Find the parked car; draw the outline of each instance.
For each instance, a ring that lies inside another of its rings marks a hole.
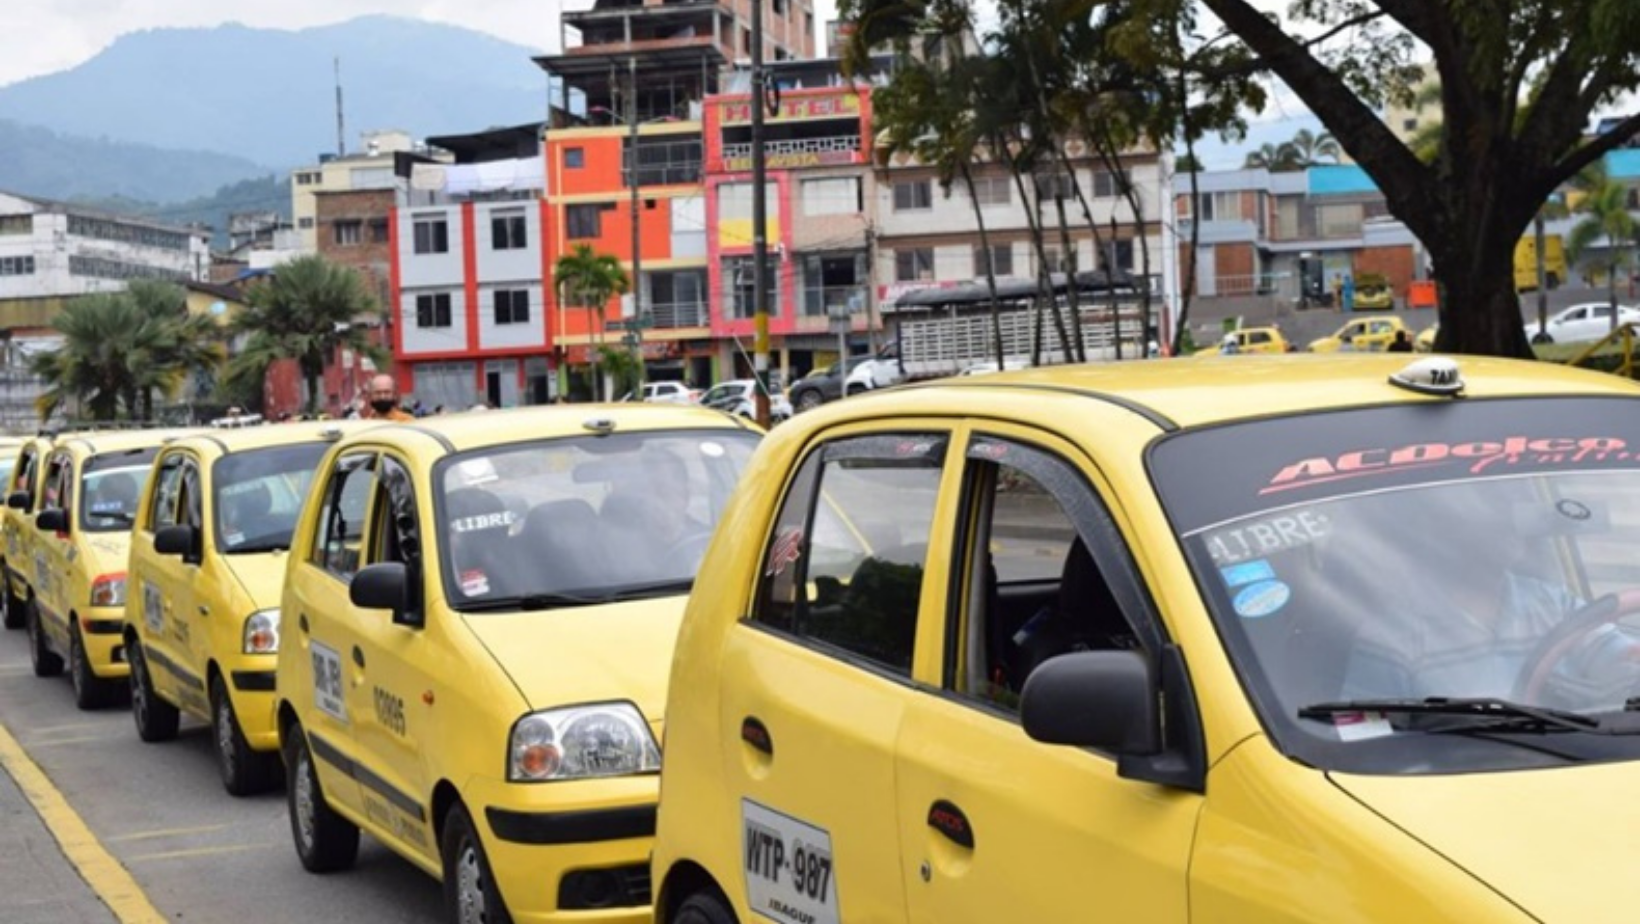
[[[1411,334],[1402,319],[1395,315],[1350,320],[1331,335],[1311,341],[1307,348],[1311,352],[1326,353],[1344,350],[1347,342],[1350,350],[1358,352],[1383,352],[1394,339],[1397,331],[1406,330]]]
[[[838,399],[844,395],[845,381],[858,365],[874,360],[873,355],[850,356],[844,361],[813,372],[792,384],[787,393],[794,410],[799,413]]]
[[[879,355],[857,364],[850,372],[845,384],[845,394],[852,395],[875,389],[888,387],[900,383],[903,379],[897,359]]]
[[[4,626],[9,629],[24,628],[26,621],[28,602],[33,592],[34,575],[33,518],[40,508],[41,487],[44,479],[44,460],[56,440],[52,434],[44,433],[24,440],[16,451],[6,483],[6,507],[0,514],[0,528],[4,534],[3,551],[4,587],[0,597],[4,605]]]
[[[756,379],[737,379],[719,383],[707,391],[699,401],[702,406],[735,414],[748,419],[755,419],[755,400],[757,384]],[[792,417],[792,406],[783,394],[773,393],[769,395],[770,421],[782,421]]]
[[[1394,291],[1387,278],[1379,273],[1364,272],[1356,275],[1353,304],[1354,310],[1392,310],[1395,306],[1395,296]]]
[[[683,382],[673,381],[657,381],[643,384],[636,392],[629,391],[617,399],[622,402],[640,401],[644,402],[689,404],[698,402],[702,394],[701,390],[691,388]]]
[[[1610,302],[1591,302],[1572,305],[1548,317],[1546,328],[1541,331],[1536,320],[1525,323],[1525,334],[1531,343],[1565,343],[1598,340],[1607,336],[1613,328],[1613,311]],[[1640,307],[1618,305],[1617,324],[1640,322]]]
[[[1640,392],[1608,374],[1509,360],[1362,353],[1348,362],[1098,363],[934,382],[800,415],[760,445],[698,575],[672,661],[658,827],[651,870],[658,922],[1060,922],[1100,917],[1131,922],[1631,922],[1640,903],[1640,879],[1612,873],[1639,857],[1640,804],[1632,796],[1640,769],[1640,554]]]
[[[1282,331],[1277,326],[1263,326],[1259,327],[1246,327],[1227,332],[1223,336],[1216,352],[1226,354],[1278,354],[1292,352],[1294,348],[1286,339]],[[1198,351],[1198,355],[1211,355],[1215,350]]]

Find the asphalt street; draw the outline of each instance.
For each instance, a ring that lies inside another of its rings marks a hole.
[[[242,799],[227,795],[218,777],[205,725],[185,723],[182,735],[171,743],[152,745],[139,741],[127,706],[89,713],[76,710],[66,678],[44,680],[32,676],[22,632],[0,630],[0,724],[83,822],[96,842],[134,881],[147,901],[165,920],[215,924],[305,924],[326,920],[354,922],[436,922],[442,920],[439,884],[365,836],[357,866],[351,871],[320,877],[304,872],[294,855],[282,791]],[[10,924],[68,924],[132,920],[132,916],[116,917],[94,891],[110,877],[72,862],[10,770],[0,774],[0,920]]]

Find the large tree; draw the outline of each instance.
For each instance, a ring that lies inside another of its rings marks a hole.
[[[311,414],[319,411],[320,381],[326,366],[340,349],[348,349],[384,365],[388,355],[372,341],[369,330],[380,317],[380,309],[357,271],[310,254],[279,265],[270,279],[256,283],[246,293],[246,308],[233,319],[232,330],[246,340],[230,365],[229,376],[240,381],[253,380],[259,383],[269,365],[280,359],[296,360],[307,389],[306,411]]]
[[[1252,65],[1276,75],[1304,101],[1385,194],[1390,210],[1418,236],[1431,256],[1435,276],[1443,290],[1438,350],[1529,357],[1511,272],[1514,246],[1539,208],[1558,186],[1640,129],[1640,114],[1631,115],[1606,134],[1591,139],[1584,135],[1592,112],[1640,85],[1640,2],[1625,0],[1294,0],[1282,21],[1251,0],[1199,0],[1255,55]],[[1389,97],[1409,101],[1420,55],[1430,57],[1440,82],[1444,131],[1435,158],[1426,164],[1379,118],[1376,108]],[[1153,15],[1177,17],[1196,0],[1145,0]]]

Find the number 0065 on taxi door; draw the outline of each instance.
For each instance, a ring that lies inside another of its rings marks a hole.
[[[838,924],[839,917],[833,880],[830,834],[823,830],[748,800],[742,800],[744,848],[748,906],[757,914],[785,924]]]

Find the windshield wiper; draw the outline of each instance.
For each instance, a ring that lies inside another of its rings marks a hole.
[[[1533,706],[1498,698],[1464,698],[1428,697],[1421,699],[1364,699],[1312,704],[1298,709],[1298,717],[1305,719],[1328,719],[1342,713],[1369,712],[1446,716],[1480,721],[1418,729],[1427,733],[1457,733],[1483,731],[1536,731],[1561,730],[1603,733],[1600,720],[1571,711]]]
[[[612,598],[607,595],[592,596],[558,593],[540,593],[464,602],[452,608],[462,612],[537,611],[551,609],[595,605],[610,602]]]
[[[223,554],[230,555],[253,553],[261,553],[273,551],[288,551],[290,543],[288,539],[280,540],[267,540],[259,542],[246,544],[223,550]]]
[[[693,588],[693,578],[683,578],[629,585],[612,588],[608,600],[613,601],[635,600],[686,594]]]

